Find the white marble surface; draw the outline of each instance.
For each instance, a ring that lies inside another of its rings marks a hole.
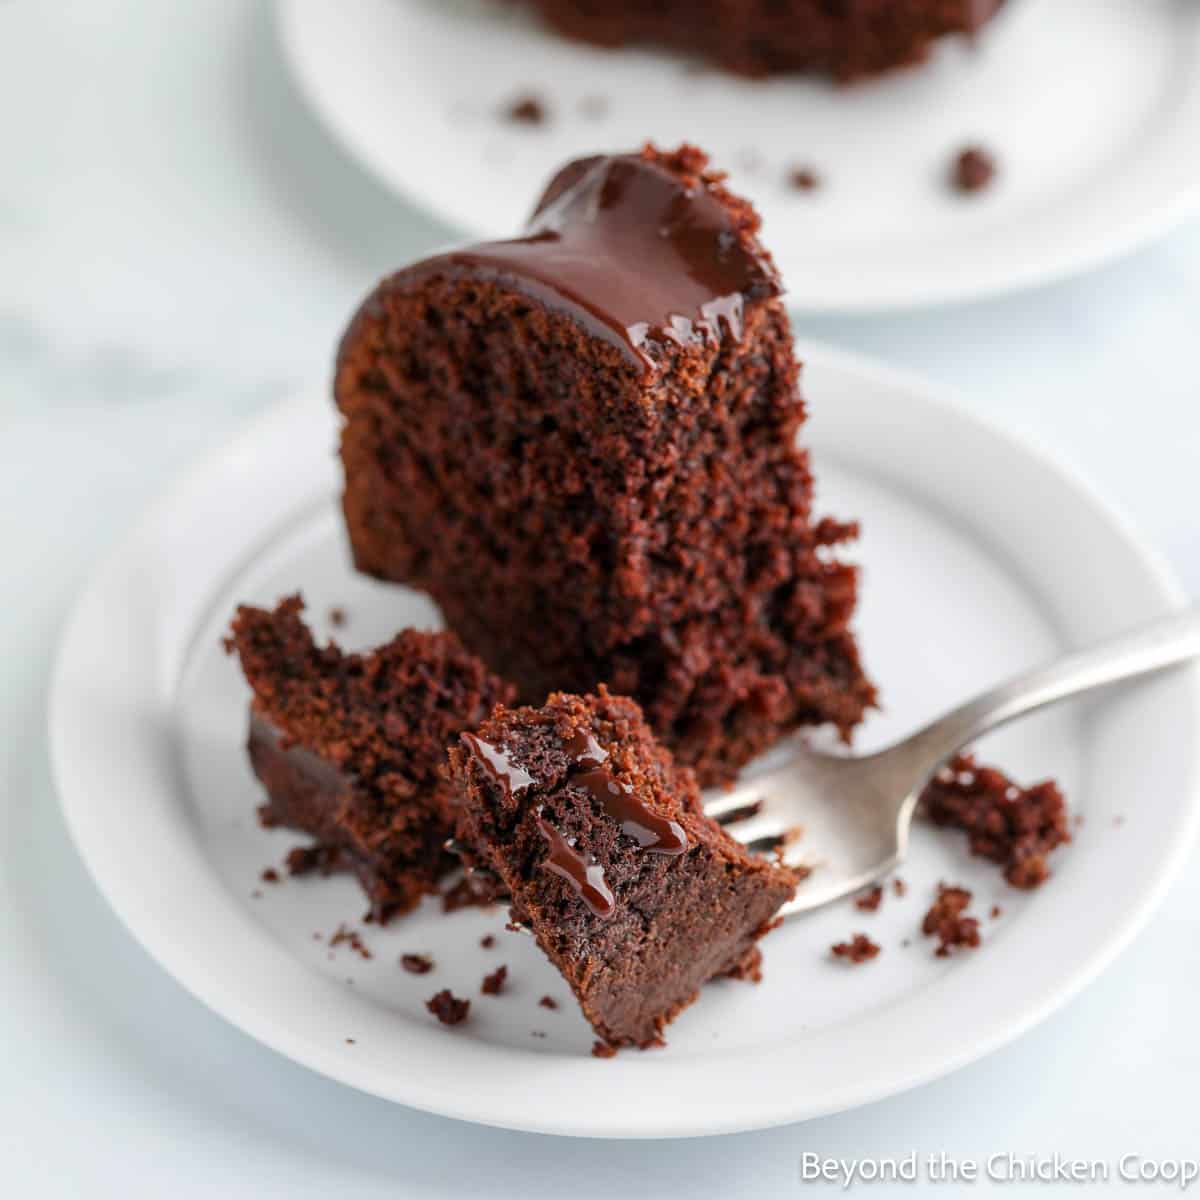
[[[1129,951],[1074,1003],[1011,1047],[936,1084],[850,1114],[761,1134],[691,1143],[625,1144],[561,1141],[479,1129],[391,1107],[309,1074],[253,1043],[205,1011],[150,962],[107,911],[66,839],[49,779],[44,728],[47,675],[56,636],[76,588],[130,520],[176,470],[260,407],[328,369],[332,338],[374,276],[448,234],[381,191],[324,138],[285,80],[264,6],[233,0],[192,5],[0,2],[0,402],[0,872],[0,1193],[17,1197],[118,1196],[614,1196],[626,1191],[694,1198],[738,1193],[768,1197],[796,1195],[802,1151],[845,1156],[940,1151],[983,1157],[995,1150],[1083,1157],[1200,1155],[1193,1092],[1200,1056],[1194,997],[1200,982],[1200,882],[1191,874]],[[1075,465],[1129,512],[1194,593],[1200,592],[1200,390],[1196,360],[1200,281],[1200,222],[1093,276],[962,309],[880,318],[805,320],[803,332],[916,369],[959,392],[966,404],[1029,434]]]

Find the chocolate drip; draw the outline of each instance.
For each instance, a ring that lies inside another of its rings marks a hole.
[[[570,736],[565,744],[567,750],[572,756],[577,767],[584,770],[588,770],[600,767],[608,759],[608,753],[598,742],[590,732],[576,729]]]
[[[461,736],[475,759],[490,778],[502,788],[507,798],[512,798],[532,785],[535,781],[532,775],[513,762],[504,751],[469,732],[465,732]]]
[[[538,828],[550,847],[544,866],[566,880],[594,914],[602,919],[610,916],[615,909],[615,899],[605,880],[603,868],[600,864],[588,864],[584,859],[565,839],[560,832],[539,816],[537,820]]]
[[[684,853],[688,847],[686,833],[678,822],[655,814],[633,794],[632,790],[603,766],[609,756],[591,733],[576,729],[567,740],[566,749],[574,758],[576,769],[569,777],[570,782],[587,790],[610,816],[621,823],[622,831],[636,840],[641,848],[654,853],[676,855]]]
[[[570,782],[587,790],[601,805],[610,816],[621,823],[622,832],[636,840],[641,848],[649,852],[674,856],[687,852],[688,842],[684,830],[678,822],[655,814],[628,787],[602,767],[572,776]]]
[[[643,374],[655,365],[645,346],[651,337],[679,343],[719,341],[725,332],[740,339],[745,304],[781,295],[781,284],[770,259],[742,240],[727,208],[702,184],[689,187],[671,170],[637,155],[584,159],[567,165],[551,183],[521,238],[472,246],[418,264],[406,273],[413,278],[445,273],[499,278],[535,299],[578,320],[589,333],[617,347]]]

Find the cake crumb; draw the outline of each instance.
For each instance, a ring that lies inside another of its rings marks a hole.
[[[427,1009],[444,1025],[451,1026],[464,1022],[468,1017],[470,1006],[470,1000],[456,998],[449,989],[443,989],[426,1002]]]
[[[541,99],[532,93],[526,93],[516,98],[507,105],[503,114],[510,123],[538,126],[547,123],[549,115],[547,107]]]
[[[507,977],[507,969],[506,965],[501,965],[494,971],[484,976],[481,986],[481,993],[487,995],[498,995],[503,991]]]
[[[345,626],[347,622],[347,614],[345,609],[339,606],[335,606],[330,609],[328,615],[329,623],[335,628],[341,628]]]
[[[290,876],[301,876],[315,872],[328,876],[340,868],[340,853],[336,848],[317,844],[309,846],[297,846],[288,853],[284,864]]]
[[[546,1038],[547,1034],[543,1031],[538,1030],[534,1030],[530,1032],[532,1037],[542,1039]]]
[[[330,948],[347,943],[352,950],[365,960],[371,959],[373,954],[363,941],[357,931],[352,929],[341,923],[329,941]]]
[[[936,957],[948,957],[952,950],[978,947],[981,943],[978,919],[964,915],[972,899],[972,893],[964,888],[939,882],[937,898],[924,917],[921,928],[924,935],[937,937],[939,944],[935,952]]]
[[[494,935],[489,934],[480,939],[480,946],[485,949],[490,949],[494,947],[496,940]]]
[[[1001,906],[994,904],[990,910],[990,917],[994,920],[1002,916],[1003,910]]]
[[[820,176],[811,167],[803,166],[796,166],[789,170],[787,178],[788,184],[792,190],[802,192],[810,192],[819,188],[821,184]]]
[[[972,193],[982,190],[991,184],[997,172],[996,160],[989,151],[978,145],[964,147],[955,157],[951,177],[954,188],[963,193]]]
[[[591,1052],[592,1056],[599,1058],[611,1058],[616,1056],[617,1052],[617,1048],[606,1042],[598,1040],[593,1043]]]
[[[352,1045],[356,1044],[356,1039],[348,1037],[345,1040],[346,1044]]]
[[[539,1006],[551,1010],[558,1010],[558,1003],[551,995],[543,995],[539,1000]]]
[[[971,754],[962,754],[941,770],[923,792],[921,802],[924,813],[939,827],[955,827],[967,832],[970,852],[1003,866],[1005,879],[1013,887],[1028,891],[1041,885],[1051,874],[1046,855],[1072,840],[1066,800],[1052,779],[1023,789],[996,768],[978,765]]]
[[[261,872],[261,878],[263,882],[274,884],[280,882],[280,876],[277,870],[272,867],[268,867]]]
[[[434,969],[434,960],[429,955],[413,953],[405,953],[399,959],[400,964],[404,970],[412,974],[421,975],[427,974]]]
[[[883,889],[881,885],[876,885],[856,898],[854,903],[857,909],[867,912],[874,912],[879,909],[883,898]]]
[[[897,897],[904,897],[907,891],[907,884],[903,878],[897,876],[892,881],[892,890]]]
[[[832,946],[831,951],[834,957],[844,959],[855,965],[863,963],[875,958],[880,952],[880,946],[872,941],[866,934],[858,933],[853,935],[851,941],[837,943]]]

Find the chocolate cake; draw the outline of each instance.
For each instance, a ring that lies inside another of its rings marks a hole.
[[[552,28],[570,37],[607,47],[648,42],[703,56],[738,74],[760,76],[783,72],[816,71],[847,81],[922,61],[937,38],[954,33],[972,34],[1000,10],[1004,0],[526,0]]]
[[[553,695],[543,708],[501,709],[450,750],[450,774],[458,792],[457,833],[471,859],[498,876],[511,895],[513,921],[529,930],[575,993],[589,1022],[608,1046],[655,1044],[665,1026],[712,977],[729,974],[757,976],[758,938],[770,928],[775,912],[794,892],[796,877],[789,869],[750,854],[702,812],[693,772],[673,766],[670,754],[657,745],[634,702],[601,689],[596,696]]]
[[[701,151],[686,146],[672,153],[645,151],[572,161],[551,181],[522,237],[437,255],[391,275],[366,300],[342,340],[334,389],[343,418],[344,512],[356,565],[366,573],[428,590],[466,646],[536,705],[551,691],[590,692],[600,683],[637,699],[656,734],[707,783],[722,780],[780,735],[800,725],[831,722],[846,736],[873,700],[849,626],[855,603],[856,572],[830,555],[855,527],[812,515],[809,458],[794,444],[805,414],[781,285],[750,205],[727,191]]]
[[[252,764],[269,797],[259,812],[265,825],[295,828],[318,839],[309,854],[353,869],[370,901],[370,918],[381,921],[412,908],[456,862],[443,847],[452,829],[451,790],[442,770],[449,740],[480,722],[498,703],[512,699],[512,688],[490,674],[451,634],[406,630],[387,644],[367,654],[346,654],[333,642],[319,648],[302,619],[303,602],[298,596],[283,600],[274,611],[240,606],[227,645],[237,654],[253,692],[248,749]]]

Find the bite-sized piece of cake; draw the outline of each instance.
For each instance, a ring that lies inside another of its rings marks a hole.
[[[369,917],[379,921],[412,908],[456,862],[444,846],[453,829],[452,792],[443,770],[450,739],[478,724],[498,704],[512,699],[512,690],[465,650],[453,633],[406,630],[386,645],[365,654],[344,653],[333,641],[320,648],[302,619],[303,601],[296,596],[281,601],[273,611],[243,606],[238,609],[227,644],[238,656],[253,693],[248,748],[252,764],[269,797],[259,812],[264,825],[289,827],[314,835],[322,859],[335,859],[354,870],[370,902]]]
[[[757,76],[783,72],[820,71],[846,81],[923,61],[936,39],[948,34],[973,33],[998,12],[1005,0],[525,0],[562,34],[599,45],[616,46],[644,41],[704,56],[735,73]]]
[[[673,765],[670,753],[658,746],[634,702],[602,690],[595,696],[553,695],[543,708],[502,709],[450,749],[450,773],[458,791],[457,834],[475,860],[498,876],[511,895],[513,920],[528,928],[573,990],[594,1030],[611,1046],[655,1044],[665,1026],[715,975],[757,975],[759,938],[770,928],[776,911],[794,892],[797,877],[787,868],[751,854],[702,812],[693,772]]]
[[[804,415],[790,329],[774,264],[758,239],[753,208],[726,190],[700,151],[686,146],[670,155],[653,151],[573,161],[553,179],[523,237],[438,255],[393,274],[368,298],[343,338],[335,394],[343,416],[344,509],[356,565],[366,573],[427,589],[463,642],[535,704],[552,691],[590,692],[601,682],[638,700],[656,734],[707,783],[727,779],[747,760],[796,725],[831,722],[846,736],[873,700],[850,629],[857,573],[829,554],[855,528],[811,513],[812,482],[807,455],[795,443]]]
[[[977,764],[972,755],[962,753],[941,769],[926,788],[921,800],[924,811],[937,826],[960,828],[967,833],[971,852],[1003,867],[1006,880],[1014,887],[1029,890],[1042,884],[1051,874],[1046,856],[1059,846],[1072,841],[1066,800],[1055,782],[1049,779],[1024,789],[999,770]]]

